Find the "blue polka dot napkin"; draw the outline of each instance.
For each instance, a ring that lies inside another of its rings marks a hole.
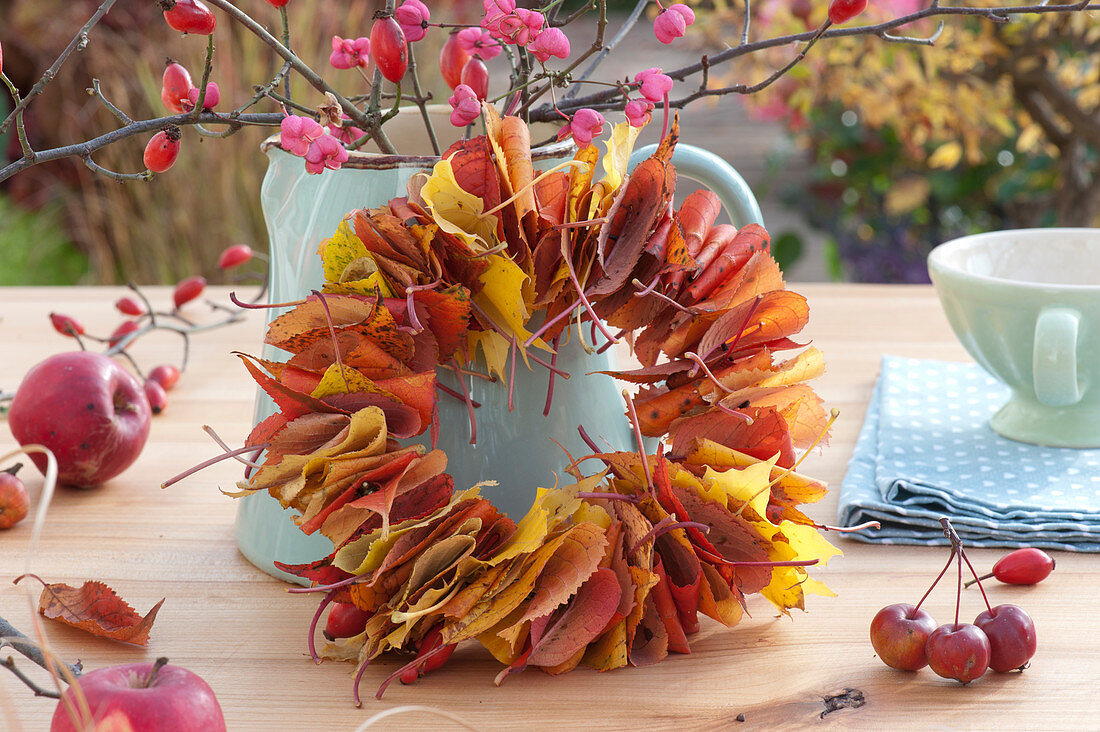
[[[1008,389],[975,364],[887,357],[883,359],[880,375],[853,455],[841,487],[838,521],[846,527],[877,519],[883,527],[853,533],[852,537],[871,542],[902,544],[947,544],[938,519],[946,515],[967,545],[1007,547],[1030,546],[1100,553],[1100,449],[1073,449],[1033,446],[1009,440],[994,433],[987,421],[1008,398]]]

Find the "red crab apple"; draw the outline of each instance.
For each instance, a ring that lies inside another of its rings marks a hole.
[[[88,350],[56,354],[37,364],[26,374],[11,403],[8,419],[12,434],[21,445],[42,444],[54,453],[58,464],[59,482],[80,487],[97,486],[122,472],[136,460],[144,446],[150,430],[151,410],[143,389],[136,379],[109,357]],[[45,473],[46,461],[42,454],[34,454],[32,458],[39,469]]]
[[[83,674],[78,682],[94,720],[95,730],[126,730],[130,732],[224,732],[226,728],[221,709],[211,688],[202,678],[187,669],[167,664],[167,659],[161,658],[154,663],[136,663],[102,668]],[[74,723],[69,710],[80,710],[74,690],[71,686],[63,694],[54,712],[49,732],[74,732],[85,729],[83,725]]]

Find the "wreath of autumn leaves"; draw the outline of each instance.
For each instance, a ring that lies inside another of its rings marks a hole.
[[[495,681],[533,666],[555,675],[585,664],[600,671],[658,662],[672,652],[687,653],[702,614],[730,627],[745,613],[745,595],[759,592],[785,614],[809,593],[833,594],[805,569],[838,553],[799,507],[824,496],[824,484],[793,472],[796,448],[809,449],[830,424],[819,398],[805,382],[824,368],[820,352],[790,340],[809,320],[805,298],[786,289],[762,227],[714,225],[720,206],[712,192],[695,192],[674,211],[676,124],[653,155],[625,174],[636,131],[623,124],[613,133],[597,179],[599,152],[590,144],[569,162],[540,175],[533,169],[528,128],[517,118],[500,118],[486,105],[487,135],[453,145],[431,172],[413,177],[408,197],[348,214],[333,237],[320,244],[325,283],[270,324],[264,341],[292,354],[284,363],[241,355],[248,370],[279,408],[249,435],[247,446],[267,449],[261,466],[240,482],[238,496],[263,490],[299,513],[300,529],[329,537],[335,550],[317,563],[279,567],[309,581],[324,596],[309,632],[311,654],[356,662],[355,694],[366,665],[388,650],[409,655],[409,660],[380,686],[379,697],[394,678],[410,681],[440,665],[459,642],[478,641],[505,666]],[[570,480],[538,491],[530,511],[517,522],[501,513],[472,486],[454,486],[443,451],[401,441],[439,430],[437,398],[471,400],[436,381],[437,367],[507,374],[506,360],[550,352],[582,325],[629,338],[642,367],[610,374],[639,388],[626,411],[637,435],[663,438],[657,453],[599,451],[565,461]],[[332,601],[352,603],[370,615],[364,634],[315,648],[315,623]],[[534,313],[543,325],[531,332]]]

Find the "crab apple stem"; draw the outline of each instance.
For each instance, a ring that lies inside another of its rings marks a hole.
[[[915,606],[914,610],[920,609],[921,606],[944,575],[949,568],[956,555],[957,554],[953,546],[950,555],[944,567],[920,600]]]
[[[959,621],[959,615],[961,602],[962,580],[962,559],[960,553],[957,568],[958,572],[956,604],[954,624],[957,628]]]
[[[715,376],[700,356],[694,352],[688,351],[684,355],[696,364],[696,373],[691,374],[693,376],[697,375],[697,371],[701,369],[708,379],[717,387],[728,394],[734,393],[734,390],[721,383]]]
[[[970,570],[980,590],[987,609],[992,613],[992,609],[982,583],[969,559],[960,548],[960,556]],[[961,565],[960,567],[960,573],[961,571]],[[969,582],[967,584],[968,587]],[[961,593],[961,586],[960,591]]]

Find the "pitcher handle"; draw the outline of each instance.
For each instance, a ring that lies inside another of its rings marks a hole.
[[[682,174],[707,186],[718,196],[729,215],[734,225],[741,227],[751,223],[764,224],[761,210],[753,193],[741,175],[721,157],[709,151],[684,143],[676,145],[672,159],[678,174]],[[643,160],[651,156],[658,147],[654,143],[634,151],[630,157],[629,166],[631,170]]]
[[[1080,319],[1080,313],[1073,309],[1064,307],[1051,307],[1043,310],[1037,320],[1034,337],[1033,362],[1033,376],[1036,395],[1039,401],[1045,405],[1056,407],[1069,406],[1079,402],[1082,396],[1077,377],[1077,344]]]

